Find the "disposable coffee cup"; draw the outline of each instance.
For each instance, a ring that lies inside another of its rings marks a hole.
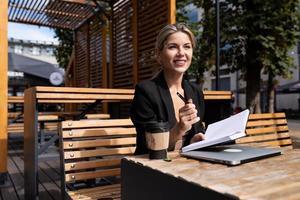
[[[152,159],[163,159],[167,158],[167,151],[169,144],[169,127],[168,122],[152,122],[146,124],[146,138],[147,146],[149,150],[149,158]]]

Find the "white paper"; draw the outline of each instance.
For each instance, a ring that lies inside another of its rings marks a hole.
[[[182,152],[185,152],[197,149],[214,145],[229,141],[231,141],[241,137],[244,137],[246,135],[245,132],[246,126],[248,119],[249,114],[249,110],[248,109],[237,114],[220,121],[216,122],[212,124],[208,125],[207,129],[205,133],[205,140],[194,143],[182,148]]]

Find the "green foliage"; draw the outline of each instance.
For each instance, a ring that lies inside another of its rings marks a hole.
[[[221,65],[227,65],[231,72],[238,70],[242,71],[241,75],[247,81],[246,102],[247,107],[253,107],[255,103],[259,105],[256,101],[260,86],[260,75],[261,71],[267,74],[271,77],[280,76],[287,77],[291,76],[290,69],[294,66],[292,57],[289,55],[289,51],[294,47],[300,38],[300,23],[299,0],[276,0],[272,1],[252,0],[227,0],[220,1],[221,53]],[[180,12],[177,16],[179,20],[186,20],[183,16],[186,14],[180,6],[186,5],[190,3],[203,8],[203,13],[202,18],[195,27],[201,27],[200,32],[197,36],[198,38],[198,46],[196,50],[193,65],[189,72],[199,77],[214,64],[215,50],[215,1],[211,0],[204,1],[198,0],[177,0],[178,11]]]
[[[54,54],[59,64],[59,66],[65,69],[66,69],[67,66],[69,62],[69,59],[72,53],[73,45],[73,31],[62,29],[55,29],[55,38],[58,38],[59,42],[59,46],[54,50]]]
[[[225,54],[225,62],[233,69],[242,69],[245,73],[253,67],[249,63],[259,65],[267,73],[271,73],[274,75],[289,76],[289,68],[293,66],[293,61],[288,52],[293,48],[300,37],[300,28],[299,24],[300,20],[299,11],[299,0],[287,0],[265,1],[255,0],[251,1],[243,0],[228,0],[222,4],[222,43],[227,45],[230,47]]]
[[[177,22],[183,22],[187,24],[194,34],[197,40],[197,44],[194,50],[193,59],[191,66],[187,72],[188,78],[193,78],[197,80],[197,82],[202,82],[204,78],[203,77],[204,72],[208,70],[212,66],[213,62],[212,61],[214,53],[214,46],[215,40],[214,36],[215,28],[213,24],[214,16],[213,9],[211,9],[213,5],[211,1],[191,0],[177,0],[176,2],[177,14],[176,12]],[[189,9],[185,6],[192,4],[198,8],[202,8],[203,12],[200,21],[195,22],[191,22],[188,17]]]

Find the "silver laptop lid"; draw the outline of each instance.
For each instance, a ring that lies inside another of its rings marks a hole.
[[[228,165],[238,165],[243,163],[250,162],[256,160],[273,156],[279,155],[281,154],[281,150],[277,148],[267,148],[255,147],[235,145],[223,145],[221,146],[217,146],[191,151],[186,152],[180,154],[183,156],[214,162],[220,163]]]

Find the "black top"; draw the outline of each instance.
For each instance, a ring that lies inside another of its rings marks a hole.
[[[164,77],[163,72],[160,72],[155,78],[138,83],[135,88],[135,93],[131,109],[131,118],[136,128],[137,134],[137,145],[136,149],[135,154],[144,154],[148,153],[145,136],[145,124],[151,122],[160,122],[158,121],[168,122],[170,129],[176,124],[176,120],[174,108],[170,92]],[[186,80],[183,80],[182,85],[185,95],[186,100],[191,98],[195,105],[198,112],[197,114],[200,118],[200,121],[193,125],[190,131],[187,132],[186,138],[183,145],[185,146],[189,144],[192,137],[196,134],[200,132],[204,133],[204,128],[202,122],[204,115],[204,101],[203,94],[200,88],[195,84],[190,83]]]

